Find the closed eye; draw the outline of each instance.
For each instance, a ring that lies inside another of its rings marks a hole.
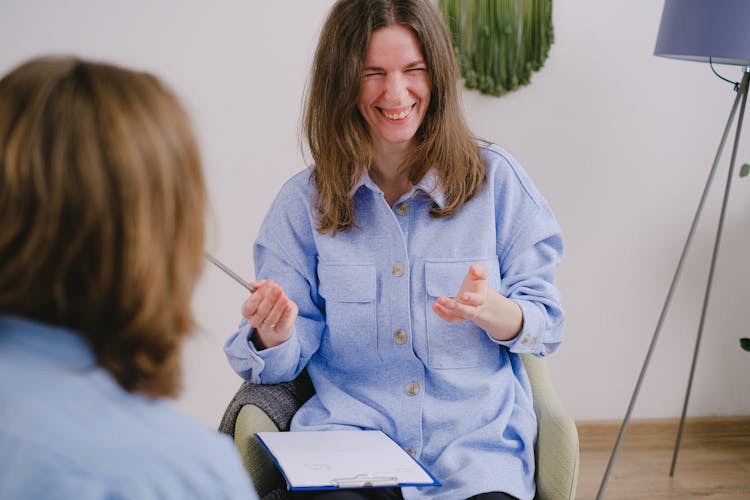
[[[368,78],[378,76],[380,76],[384,74],[383,72],[375,71],[376,72],[370,71],[368,71],[363,74],[363,78]]]

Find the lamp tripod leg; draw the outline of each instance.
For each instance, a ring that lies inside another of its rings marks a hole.
[[[733,176],[736,157],[746,105],[748,90],[748,80],[750,72],[745,71],[740,87],[737,98],[742,100],[734,140],[730,163],[722,203],[719,219],[704,297],[699,325],[683,406],[669,475],[673,477],[683,433],[686,415],[701,341],[705,322],[706,313],[711,291],[716,262],[721,239],[730,189]]]
[[[710,171],[688,234],[663,306],[638,378],[606,469],[595,500],[600,500],[604,492],[615,462],[619,449],[636,401],[667,312],[692,239],[702,212],[716,170],[737,109],[743,94],[742,89],[736,96],[724,130]],[[745,71],[741,86],[746,97],[749,73]]]

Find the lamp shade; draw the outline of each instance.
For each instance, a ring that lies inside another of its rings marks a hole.
[[[661,21],[654,54],[658,56],[705,62],[711,61],[718,64],[750,65],[750,0],[665,0]]]

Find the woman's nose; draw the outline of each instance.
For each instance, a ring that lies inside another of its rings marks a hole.
[[[406,80],[400,73],[391,73],[387,75],[385,86],[385,96],[388,101],[396,105],[401,104],[407,93],[407,87]]]

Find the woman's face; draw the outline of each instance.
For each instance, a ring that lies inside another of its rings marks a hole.
[[[370,38],[365,57],[363,73],[357,102],[358,108],[367,123],[377,151],[403,150],[408,145],[423,121],[430,99],[430,82],[428,71],[418,39],[410,29],[402,25],[394,24],[373,32]]]

